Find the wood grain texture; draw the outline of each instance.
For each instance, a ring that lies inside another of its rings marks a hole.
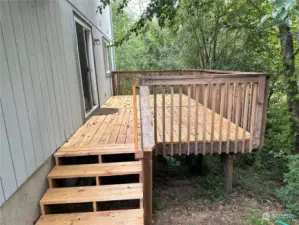
[[[139,90],[140,96],[140,110],[141,126],[142,144],[142,148],[144,149],[148,149],[153,148],[155,144],[154,137],[154,130],[152,113],[151,104],[151,97],[149,92],[149,88],[144,86],[140,86]]]
[[[92,186],[80,187],[60,188],[56,188],[48,189],[43,197],[40,202],[41,205],[61,204],[68,203],[75,203],[94,202],[123,200],[136,199],[143,199],[143,193],[142,184],[138,183],[133,183],[131,184],[122,184],[110,185]]]
[[[48,178],[51,179],[74,178],[87,177],[93,177],[112,176],[121,175],[136,174],[140,174],[142,171],[142,165],[140,161],[133,161],[131,162],[109,163],[90,164],[82,165],[72,165],[58,166],[54,167],[52,171],[48,174]]]
[[[117,225],[144,225],[143,218],[143,209],[132,209],[130,210],[122,210],[99,212],[80,213],[64,214],[60,214],[42,215],[36,225],[53,225],[51,224],[60,225]]]
[[[89,148],[99,152],[101,144],[99,140],[105,139],[105,143],[122,145],[120,143],[134,144],[133,119],[133,100],[132,96],[112,96],[101,109],[99,115],[94,115],[58,150],[57,155],[67,150],[69,155],[72,155],[72,151],[81,153]],[[184,145],[188,143],[188,121],[187,117],[188,113],[188,95],[173,93],[173,131],[170,130],[171,126],[171,93],[165,95],[165,140],[166,154],[171,154],[171,144],[173,141],[173,154],[188,153],[182,149]],[[236,129],[238,129],[238,145],[243,141],[243,127],[237,127],[232,121],[228,127],[228,120],[224,117],[212,111],[212,110],[206,107],[206,142],[206,152],[210,152],[211,146],[211,135],[213,132],[213,147],[215,152],[219,152],[219,148],[221,148],[220,154],[224,150],[222,145],[227,143],[227,132],[229,132],[229,137],[230,145],[236,141]],[[163,124],[162,120],[163,112],[163,94],[156,94],[157,104],[156,110],[153,109],[155,99],[154,95],[145,94],[148,96],[141,101],[137,94],[137,102],[140,102],[144,112],[147,116],[149,121],[142,125],[140,121],[140,114],[138,118],[138,124],[139,134],[145,135],[140,129],[145,129],[147,134],[144,144],[148,141],[150,149],[155,145],[154,136],[154,113],[157,112],[157,145],[163,147]],[[204,122],[203,118],[205,107],[200,104],[196,104],[196,100],[190,98],[190,146],[194,145],[196,138],[198,142],[198,153],[202,153],[203,148],[203,126]],[[250,135],[249,132],[245,131],[245,145],[247,150]],[[222,94],[224,99],[225,86],[222,86]],[[139,146],[141,146],[141,138],[139,135],[138,140]],[[212,123],[214,117],[214,130],[212,133]],[[83,141],[87,138],[92,140],[88,143]],[[198,127],[198,133],[194,132],[197,125]],[[171,140],[171,132],[173,132],[173,140]],[[229,147],[230,152],[235,145]],[[190,153],[195,151],[190,147]],[[198,115],[196,115],[196,108],[198,108]],[[242,149],[238,147],[238,153]],[[179,149],[180,141],[182,146]],[[119,135],[115,135],[117,130]],[[143,85],[140,90],[142,93]],[[150,129],[146,128],[150,125]]]

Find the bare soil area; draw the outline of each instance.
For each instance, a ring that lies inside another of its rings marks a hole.
[[[196,186],[192,184],[185,184],[181,185],[165,185],[155,188],[155,197],[154,201],[156,209],[154,213],[154,225],[161,225],[175,224],[186,225],[197,225],[201,224],[210,225],[220,225],[224,224],[235,225],[264,224],[274,224],[276,223],[268,222],[262,223],[263,213],[278,214],[285,213],[281,205],[277,202],[273,202],[269,200],[261,200],[258,195],[256,196],[250,196],[240,190],[236,190],[225,200],[212,201],[198,196]],[[299,224],[299,221],[293,220],[290,224]]]

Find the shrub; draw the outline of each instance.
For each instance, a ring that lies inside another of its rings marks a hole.
[[[278,195],[285,205],[290,211],[291,212],[297,215],[299,215],[299,155],[291,155],[287,157],[289,162],[288,165],[288,170],[284,175],[284,181],[286,185],[278,191]]]

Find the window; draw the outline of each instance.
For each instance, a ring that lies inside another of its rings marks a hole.
[[[112,64],[111,51],[111,45],[109,41],[105,38],[103,38],[103,45],[104,57],[104,61],[105,65],[106,75],[109,76],[111,75],[112,68],[113,68]]]
[[[75,16],[75,22],[77,42],[79,62],[80,64],[81,80],[83,95],[85,114],[87,116],[99,105],[97,87],[96,83],[96,79],[94,59],[93,46],[91,28],[85,23],[81,20]]]

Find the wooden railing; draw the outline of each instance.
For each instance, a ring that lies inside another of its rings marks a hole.
[[[143,164],[144,206],[144,218],[147,225],[152,224],[152,153],[154,148],[156,154],[170,155],[217,153],[221,154],[226,176],[226,189],[228,194],[232,188],[232,158],[230,153],[249,152],[253,149],[262,147],[264,140],[265,122],[267,107],[268,80],[266,74],[219,71],[187,70],[183,71],[142,71],[115,73],[114,80],[117,80],[119,88],[114,93],[123,94],[132,94],[125,88],[121,89],[122,79],[137,82],[139,87],[139,101],[141,148]],[[137,133],[137,107],[136,86],[133,86],[134,126]],[[136,138],[135,142],[137,147],[138,143]]]
[[[181,154],[200,153],[204,154],[208,152],[213,153],[226,153],[249,152],[253,149],[262,147],[264,141],[265,119],[267,107],[267,98],[268,82],[266,74],[250,73],[243,73],[219,74],[215,73],[210,73],[200,76],[196,75],[172,76],[140,76],[140,85],[149,86],[153,95],[153,108],[156,145],[162,143],[161,147],[163,154]]]
[[[140,71],[113,71],[112,74],[112,80],[113,94],[116,95],[132,95],[132,85],[136,84],[137,86],[139,83],[141,75],[142,76],[182,76],[186,75],[203,76],[210,76],[214,74],[220,75],[221,74],[246,74],[243,72],[230,71],[212,70],[144,70]],[[251,74],[259,74],[261,73],[249,73]]]

